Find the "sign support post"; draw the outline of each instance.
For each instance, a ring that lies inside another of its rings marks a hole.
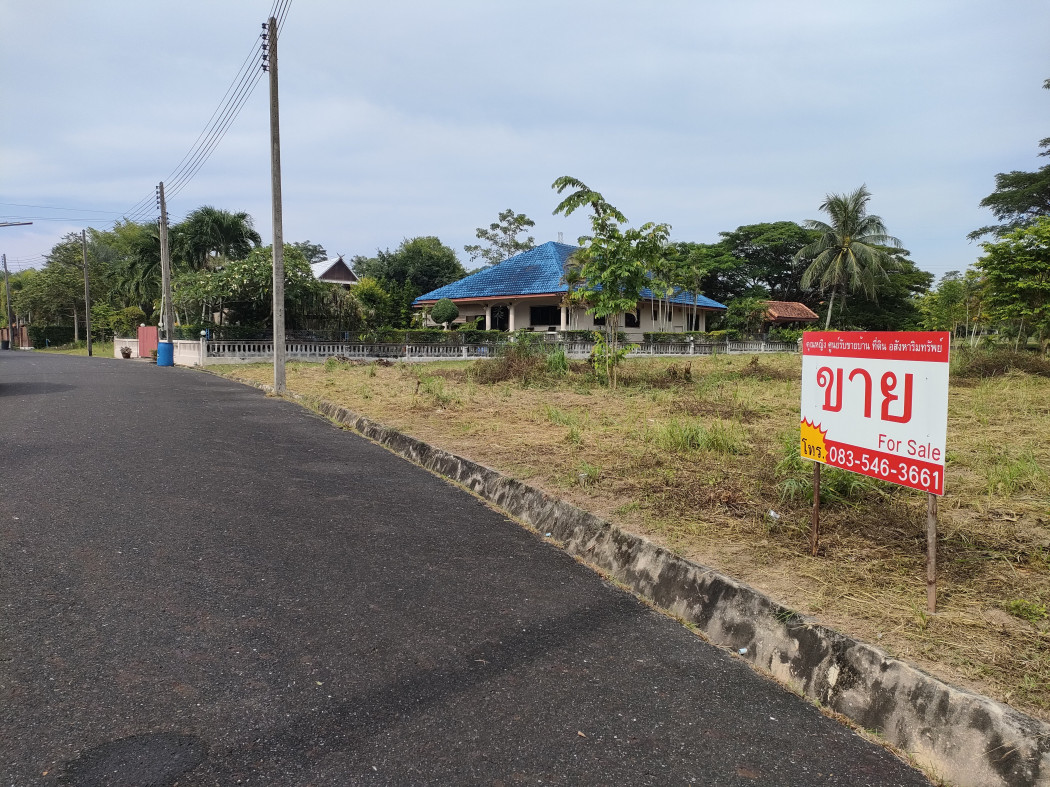
[[[820,499],[820,462],[814,462],[813,483],[813,502],[811,532],[810,542],[811,550],[811,555],[815,557],[817,555],[819,534]]]
[[[927,608],[930,613],[936,613],[937,593],[937,565],[936,552],[937,530],[937,496],[931,493],[927,493]]]

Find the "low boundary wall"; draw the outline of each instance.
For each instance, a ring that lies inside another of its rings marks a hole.
[[[287,342],[286,359],[290,361],[322,362],[332,356],[363,360],[392,359],[407,361],[461,360],[487,358],[497,353],[501,345],[492,343],[455,345],[438,343],[424,344],[403,344],[323,342]],[[273,341],[211,341],[175,340],[174,345],[174,361],[176,365],[195,366],[265,362],[273,358]],[[687,342],[663,342],[638,345],[629,353],[629,357],[683,357],[721,354],[798,352],[798,345],[793,343],[754,341],[742,341],[711,344]],[[590,356],[594,346],[592,342],[549,342],[547,346],[560,345],[571,359],[584,359]],[[126,345],[133,348],[132,357],[140,357],[138,340],[119,338],[114,339],[114,356],[120,357],[119,348]]]
[[[712,643],[727,648],[804,696],[875,732],[934,774],[958,787],[1025,787],[1050,785],[1050,726],[994,700],[948,684],[869,645],[832,630],[785,607],[756,590],[713,569],[692,562],[555,497],[484,466],[429,445],[329,402],[296,395],[292,398],[432,472],[464,486],[663,609],[698,628]]]

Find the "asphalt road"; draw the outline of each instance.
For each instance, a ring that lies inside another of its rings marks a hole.
[[[867,743],[790,693],[633,598],[471,496],[353,434],[339,430],[297,406],[204,373],[132,362],[10,351],[0,353],[0,548],[0,785],[228,785],[487,784],[920,785],[928,782],[881,747]]]

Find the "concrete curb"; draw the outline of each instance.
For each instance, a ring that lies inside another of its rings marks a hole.
[[[745,659],[803,695],[877,733],[931,773],[957,787],[1025,787],[1050,784],[1050,726],[994,700],[945,683],[868,645],[807,620],[752,588],[710,568],[690,562],[657,545],[533,487],[387,427],[327,401],[294,394],[296,400],[431,471],[459,483],[521,521],[561,543],[566,551],[604,572],[658,606],[699,628],[712,643],[732,649]]]

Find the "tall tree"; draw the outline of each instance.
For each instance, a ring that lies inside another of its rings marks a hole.
[[[801,280],[801,286],[806,289],[817,288],[821,293],[830,292],[825,328],[829,328],[836,295],[860,291],[869,298],[875,298],[877,282],[887,277],[887,270],[896,267],[899,263],[890,253],[889,248],[899,249],[902,245],[898,239],[888,234],[885,225],[879,216],[867,213],[867,204],[872,196],[863,185],[855,191],[846,195],[828,194],[819,208],[830,217],[830,224],[820,220],[806,220],[802,226],[819,233],[819,238],[798,251],[795,256],[796,262],[809,261]]]
[[[488,245],[467,245],[463,248],[470,256],[471,263],[481,259],[487,264],[494,265],[519,253],[529,250],[535,246],[535,238],[529,235],[525,240],[519,240],[517,236],[535,226],[535,222],[522,213],[515,214],[514,210],[510,208],[498,213],[498,222],[491,223],[488,229],[476,228],[476,237]]]
[[[1001,238],[1019,228],[1029,226],[1039,217],[1050,215],[1050,165],[1046,165],[1033,172],[1015,171],[995,175],[996,189],[979,203],[990,210],[1001,224],[982,227],[969,234],[969,239],[974,240],[989,234]],[[1039,147],[1044,148],[1039,156],[1050,156],[1050,137],[1039,141]],[[1043,83],[1044,89],[1050,89],[1050,78]]]
[[[993,318],[1009,325],[1014,329],[1019,340],[1033,333],[1038,333],[1042,342],[1050,336],[1050,215],[1036,218],[1032,225],[1009,232],[998,242],[984,244],[985,255],[977,261],[976,266],[984,276],[986,293],[985,300],[988,311]]]
[[[794,301],[807,301],[807,295],[800,285],[806,262],[796,259],[797,251],[819,239],[819,233],[791,221],[778,221],[741,226],[731,232],[721,232],[721,246],[733,257],[742,262],[735,272],[745,289],[735,294],[742,295],[747,291],[756,296],[761,288],[767,296],[775,300]]]
[[[172,228],[172,249],[174,259],[193,270],[220,267],[225,260],[244,260],[251,250],[261,245],[261,237],[255,229],[251,216],[245,212],[234,213],[209,206],[203,206],[189,213],[184,220]]]
[[[312,243],[308,240],[305,241],[297,242],[290,244],[290,245],[302,252],[308,264],[323,262],[329,258],[328,253],[322,245]]]
[[[351,261],[355,273],[359,276],[369,276],[380,281],[388,292],[393,292],[386,284],[394,282],[407,285],[416,292],[413,298],[462,278],[466,273],[454,250],[444,245],[437,237],[425,236],[404,240],[396,250],[378,251],[375,259],[356,255]]]
[[[663,256],[670,229],[669,225],[649,222],[638,228],[621,228],[627,221],[626,217],[600,194],[572,176],[561,176],[552,185],[559,195],[567,189],[575,189],[554,209],[554,214],[570,215],[579,208],[589,208],[592,212],[591,221],[592,235],[579,238],[582,248],[572,255],[579,265],[590,313],[606,322],[610,351],[606,355],[606,371],[611,387],[616,388],[616,363],[618,359],[618,328],[622,313],[636,310],[643,288],[647,286],[650,272]]]

